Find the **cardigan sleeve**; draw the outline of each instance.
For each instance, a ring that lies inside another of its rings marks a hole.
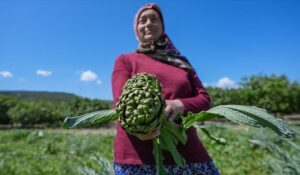
[[[122,89],[125,83],[131,76],[131,70],[130,65],[125,55],[120,55],[116,60],[114,66],[112,74],[112,82],[113,104],[113,108],[115,108],[115,105],[118,99],[122,92]]]
[[[180,99],[182,102],[184,106],[184,113],[191,112],[196,113],[200,112],[204,110],[208,110],[211,106],[211,100],[209,95],[206,91],[200,80],[197,75],[195,71],[194,71],[189,75],[192,88],[192,96],[190,97]],[[188,60],[184,57],[182,57],[183,60],[190,64]]]
[[[206,91],[201,82],[197,76],[196,73],[193,73],[190,80],[192,85],[193,92],[193,96],[191,97],[180,99],[182,102],[184,106],[184,109],[185,113],[189,111],[196,113],[200,112],[204,110],[208,110],[210,107],[210,99],[209,95]]]

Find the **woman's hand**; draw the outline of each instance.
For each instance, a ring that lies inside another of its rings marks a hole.
[[[183,103],[179,100],[166,100],[166,104],[165,113],[166,117],[170,120],[174,120],[178,114],[183,114],[184,112],[184,107]],[[139,139],[143,141],[147,140],[151,140],[160,135],[160,128],[157,128],[151,133],[147,135],[142,134],[138,134],[136,135]]]
[[[160,135],[160,128],[155,129],[152,133],[151,133],[147,135],[142,134],[138,134],[136,135],[139,139],[143,141],[150,140],[151,140]]]
[[[184,106],[182,102],[180,100],[176,99],[177,100],[166,100],[166,103],[165,114],[168,119],[172,121],[175,119],[178,114],[183,114],[184,112]]]

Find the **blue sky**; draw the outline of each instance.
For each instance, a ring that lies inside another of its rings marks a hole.
[[[119,54],[132,52],[136,49],[137,45],[133,30],[133,19],[136,12],[144,3],[155,2],[160,6],[164,14],[166,31],[180,52],[189,59],[204,84],[214,86],[236,86],[240,81],[242,77],[261,74],[269,75],[273,73],[277,75],[285,74],[292,81],[300,81],[300,1],[296,0],[195,0],[191,1],[183,0],[148,1],[138,0],[65,0],[61,1],[57,0],[22,0],[0,0],[0,90],[27,90],[68,92],[91,98],[112,99],[111,84],[111,74],[114,61]]]

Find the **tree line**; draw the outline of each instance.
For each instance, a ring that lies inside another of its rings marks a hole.
[[[238,88],[234,89],[224,89],[213,87],[206,87],[212,99],[213,106],[228,104],[233,104],[248,105],[260,107],[266,109],[270,112],[278,116],[290,114],[300,113],[300,86],[298,82],[293,82],[289,81],[285,75],[255,75],[243,78]]]
[[[60,126],[66,116],[75,116],[99,110],[107,109],[111,109],[111,104],[105,101],[94,99],[94,100],[86,98],[78,97],[73,98],[70,102],[50,101],[46,101],[42,100],[38,101],[32,101],[17,99],[16,97],[4,95],[0,95],[0,124],[14,124],[24,126],[29,126],[37,124],[42,124],[48,126]]]
[[[284,75],[255,75],[243,78],[238,88],[232,89],[223,89],[215,87],[206,87],[211,97],[213,106],[229,104],[251,105],[267,109],[270,112],[278,116],[289,114],[300,113],[300,86],[298,82],[292,82]],[[18,124],[24,126],[39,124],[45,124],[48,126],[60,126],[66,116],[75,116],[94,111],[106,109],[110,109],[111,105],[109,102],[95,99],[94,100],[80,97],[76,97],[69,101],[44,101],[46,100],[37,101],[39,100],[31,101],[19,99],[13,96],[5,95],[0,95],[0,124]]]

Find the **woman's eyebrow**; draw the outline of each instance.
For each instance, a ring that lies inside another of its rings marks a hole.
[[[155,14],[148,14],[140,16],[140,18],[153,17],[157,17],[157,15]]]

